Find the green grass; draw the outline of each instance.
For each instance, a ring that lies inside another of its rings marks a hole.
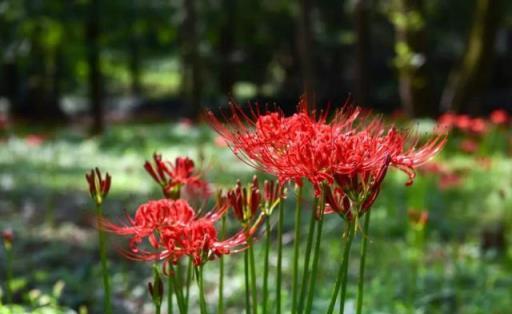
[[[93,212],[88,197],[84,174],[88,169],[97,166],[113,175],[113,184],[105,211],[109,217],[122,217],[124,208],[131,212],[144,200],[160,197],[158,189],[141,165],[157,150],[170,160],[182,154],[194,158],[215,187],[229,187],[239,178],[247,182],[254,172],[235,158],[228,148],[214,146],[215,135],[206,126],[190,127],[179,124],[113,126],[104,136],[92,139],[64,130],[55,130],[41,146],[31,146],[21,137],[12,137],[0,144],[0,229],[11,227],[16,231],[14,272],[16,280],[16,301],[32,308],[39,306],[29,299],[39,291],[42,295],[51,296],[56,282],[64,283],[61,296],[42,298],[52,307],[60,305],[78,310],[81,305],[87,307],[90,313],[99,313],[101,308],[101,279],[96,246],[96,234],[90,223]],[[509,251],[490,250],[483,252],[480,248],[482,231],[503,224],[510,240],[512,193],[512,161],[502,155],[493,155],[490,169],[483,169],[474,158],[449,149],[441,158],[450,168],[467,169],[462,185],[441,191],[434,176],[419,176],[412,187],[405,187],[406,176],[394,170],[385,180],[383,190],[373,209],[367,265],[365,313],[412,313],[412,305],[417,313],[507,313],[512,306],[512,267]],[[121,239],[110,237],[113,278],[115,313],[150,313],[150,300],[145,287],[151,276],[149,265],[127,261],[117,255],[115,248],[127,244]],[[313,309],[314,313],[325,313],[334,283],[332,275],[336,270],[342,253],[339,244],[343,224],[339,217],[332,215],[326,219],[316,294]],[[226,258],[226,313],[239,313],[243,307],[243,260],[241,255]],[[419,263],[412,256],[416,253],[407,242],[408,227],[407,208],[426,208],[430,212],[425,250]],[[288,288],[291,282],[294,198],[291,193],[285,208],[284,286]],[[347,307],[355,306],[358,255],[360,236],[356,236],[350,265]],[[210,312],[214,312],[218,263],[210,262],[204,269]],[[291,300],[290,289],[284,289],[283,308],[289,309]],[[271,273],[276,268],[277,250],[271,250]],[[263,257],[263,246],[257,242],[255,249],[256,260]],[[198,302],[195,286],[191,289],[193,302]],[[419,275],[414,283],[411,274],[414,267]],[[305,211],[312,205],[310,198],[305,201]],[[308,228],[304,220],[303,233]],[[5,273],[0,271],[0,283]],[[47,313],[66,313],[55,310]],[[1,266],[4,256],[0,255]]]

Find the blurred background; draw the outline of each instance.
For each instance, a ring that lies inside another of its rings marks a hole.
[[[238,178],[247,183],[255,172],[236,159],[218,136],[201,120],[204,109],[225,107],[231,98],[239,102],[275,103],[291,113],[303,93],[318,104],[342,105],[349,97],[357,104],[385,114],[385,118],[429,136],[437,121],[451,130],[447,146],[437,160],[420,171],[413,187],[404,187],[406,178],[395,170],[386,179],[372,215],[365,310],[369,313],[505,314],[512,308],[512,129],[508,111],[512,109],[512,0],[159,0],[0,0],[0,231],[12,231],[13,279],[9,284],[13,293],[11,305],[0,307],[0,313],[102,313],[102,287],[92,206],[83,174],[96,165],[113,176],[112,188],[105,206],[106,216],[118,220],[125,208],[131,214],[141,202],[161,197],[159,188],[144,171],[143,164],[156,150],[169,160],[182,155],[190,156],[214,189],[232,187]],[[127,245],[121,238],[109,237],[115,313],[153,313],[146,287],[151,275],[149,265],[123,260],[114,248]],[[240,314],[243,308],[243,261],[238,255],[227,259],[226,313]],[[327,218],[322,256],[328,261],[340,259],[339,242],[342,222],[336,217]],[[208,263],[206,278],[212,314],[216,296],[216,262]],[[332,287],[328,283],[318,288],[314,313],[325,313]],[[6,255],[0,244],[0,301],[6,303]],[[285,262],[290,259],[294,220],[286,214],[285,233]],[[318,281],[329,283],[337,263],[324,263]],[[349,286],[347,307],[354,309],[355,284]],[[287,261],[283,281],[289,284],[292,273]],[[359,243],[355,243],[352,265],[357,265]],[[291,193],[285,210],[293,210],[294,197]],[[355,268],[351,270],[352,284],[357,276]],[[257,244],[256,255],[264,254]],[[193,303],[198,298],[192,288]]]
[[[163,119],[186,117],[196,120],[204,106],[214,107],[227,104],[227,99],[269,101],[293,108],[303,92],[314,94],[315,102],[340,104],[351,94],[356,103],[384,112],[401,111],[410,116],[432,116],[447,111],[484,114],[496,107],[511,106],[512,74],[509,68],[512,58],[512,4],[505,0],[323,0],[273,0],[251,1],[221,0],[128,0],[124,1],[76,0],[1,0],[0,5],[0,104],[11,120],[35,123],[66,123],[87,120],[94,132],[101,132],[105,122],[132,119]]]

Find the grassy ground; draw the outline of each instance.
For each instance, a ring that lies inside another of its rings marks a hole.
[[[113,175],[113,185],[105,211],[109,217],[121,217],[123,208],[133,212],[137,205],[147,199],[160,197],[158,189],[141,166],[156,151],[171,159],[179,155],[188,155],[197,160],[209,180],[219,187],[232,186],[237,178],[248,181],[254,172],[235,158],[227,148],[215,145],[215,136],[206,126],[194,127],[182,124],[115,126],[100,138],[87,139],[66,129],[47,134],[41,143],[33,137],[12,137],[0,144],[0,229],[11,227],[15,230],[15,300],[33,309],[49,303],[55,309],[47,313],[65,313],[67,308],[101,314],[101,279],[96,250],[96,234],[90,223],[92,214],[83,173],[95,165]],[[438,188],[438,179],[432,175],[420,176],[413,187],[405,187],[405,176],[393,171],[385,181],[381,196],[373,208],[365,301],[365,313],[508,313],[512,307],[512,268],[506,247],[494,240],[482,251],[480,243],[487,242],[487,234],[510,234],[512,195],[512,161],[500,155],[491,156],[491,165],[487,168],[474,158],[449,151],[440,157],[445,165],[464,174],[459,185],[445,189]],[[112,263],[116,313],[152,313],[146,286],[151,274],[148,265],[126,261],[112,249],[110,255]],[[333,274],[341,257],[340,240],[344,225],[338,216],[329,216],[326,223],[314,313],[325,313],[333,284]],[[243,306],[243,256],[230,256],[227,261],[227,313],[240,313]],[[406,214],[409,208],[429,210],[425,247],[420,251],[411,244],[411,228]],[[293,192],[286,203],[285,285],[290,285],[293,217]],[[349,306],[355,303],[359,237],[354,244],[350,271]],[[216,261],[207,265],[206,277],[209,305],[215,304],[217,282]],[[112,247],[126,245],[123,240],[110,237]],[[261,245],[256,245],[256,257],[262,257]],[[272,255],[272,265],[276,264],[276,256]],[[0,278],[2,283],[5,275],[2,269]],[[305,233],[307,223],[303,221]],[[195,301],[195,288],[192,297]]]

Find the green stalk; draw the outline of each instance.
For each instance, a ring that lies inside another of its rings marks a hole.
[[[277,266],[276,301],[276,313],[279,314],[281,313],[281,299],[282,277],[282,261],[283,239],[283,233],[284,211],[284,202],[282,198],[279,203],[279,210],[278,208],[279,213],[278,220],[278,249]]]
[[[364,281],[365,265],[367,249],[368,237],[369,226],[370,220],[370,215],[371,211],[368,211],[365,216],[364,227],[362,237],[361,255],[359,271],[358,295],[357,298],[357,309],[356,313],[361,314],[362,312],[363,299],[364,287]]]
[[[12,303],[13,299],[13,295],[11,287],[12,279],[12,258],[13,260],[12,251],[12,245],[10,244],[5,244],[4,246],[4,250],[6,257],[6,283],[5,281],[6,287],[6,298],[7,304]],[[0,309],[1,307],[1,298],[0,300]]]
[[[195,268],[196,270],[196,276],[198,284],[200,301],[200,313],[203,314],[207,314],[207,307],[205,297],[204,289],[203,270],[203,265],[202,265]]]
[[[318,229],[316,235],[315,248],[313,258],[313,262],[311,272],[311,276],[310,283],[307,300],[305,313],[311,313],[312,311],[313,299],[315,290],[317,275],[319,255],[320,255],[320,249],[322,230],[323,223],[324,219],[323,215],[325,207],[325,191],[326,187],[324,186],[322,193],[318,221],[319,219],[318,225]]]
[[[224,288],[224,257],[222,254],[220,258],[219,273],[219,292],[217,308],[217,313],[224,313],[224,298],[223,300],[224,294],[223,292]],[[221,231],[220,238],[224,240],[225,239],[226,227],[226,220],[225,216],[222,216],[221,223]],[[188,290],[187,292],[187,300],[188,298]]]
[[[190,294],[190,290],[192,274],[192,269],[193,267],[192,260],[190,257],[188,260],[187,268],[186,287],[185,295],[184,299],[185,309],[185,313],[188,313],[189,299]]]
[[[263,289],[263,300],[262,305],[263,311],[262,309],[263,314],[267,314],[268,296],[268,285],[269,263],[269,259],[270,237],[271,234],[270,229],[270,217],[267,216],[265,220],[265,247],[264,258],[264,262]]]
[[[296,313],[297,308],[298,286],[298,280],[299,258],[299,252],[301,229],[301,224],[302,202],[302,193],[303,191],[302,186],[298,185],[296,189],[296,198],[295,219],[294,242],[293,260],[292,281],[292,313]]]
[[[244,253],[244,265],[245,285],[245,296],[246,314],[250,314],[251,312],[250,296],[249,269],[249,254],[247,249]]]
[[[351,222],[347,223],[348,229],[347,242],[346,240],[343,256],[342,263],[341,263],[338,271],[336,283],[333,292],[330,304],[328,310],[327,314],[332,314],[335,306],[338,294],[341,288],[340,314],[344,314],[344,305],[346,292],[347,276],[349,259],[351,246],[355,231],[354,228],[355,224]]]
[[[257,287],[256,276],[256,268],[255,264],[254,251],[252,238],[250,238],[248,243],[249,245],[248,251],[249,255],[250,269],[250,273],[251,293],[252,297],[253,313],[256,314],[258,313]]]
[[[98,233],[99,249],[102,271],[104,290],[104,310],[106,314],[112,314],[111,291],[109,274],[108,273],[108,268],[106,250],[106,240],[104,231],[98,228]],[[101,204],[96,204],[97,223],[99,227],[101,224],[100,219],[103,215],[103,210]]]
[[[155,312],[156,314],[160,314],[161,312],[161,305],[155,304]],[[173,312],[168,312],[171,313]]]
[[[305,254],[304,256],[303,275],[300,295],[298,307],[298,313],[302,313],[303,309],[307,285],[309,281],[309,267],[311,251],[313,242],[313,238],[315,231],[316,223],[316,219],[315,214],[318,203],[318,198],[315,197],[313,204],[313,207],[310,222],[308,235]]]
[[[167,293],[168,305],[168,313],[173,313],[173,295],[174,285],[172,277],[174,277],[171,275],[169,276],[168,277],[168,289]],[[159,313],[159,309],[158,308],[157,313]]]
[[[169,280],[170,286],[172,286],[174,289],[179,310],[181,314],[187,313],[187,310],[183,295],[182,287],[183,287],[181,283],[180,282],[179,277],[171,264],[169,266],[171,273],[169,276]]]

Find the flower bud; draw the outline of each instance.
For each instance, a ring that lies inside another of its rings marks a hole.
[[[89,191],[91,196],[95,201],[97,205],[100,205],[105,197],[106,197],[110,189],[111,185],[111,177],[107,172],[104,179],[98,167],[96,167],[95,169],[91,169],[91,171],[85,175],[87,181],[89,186]]]

